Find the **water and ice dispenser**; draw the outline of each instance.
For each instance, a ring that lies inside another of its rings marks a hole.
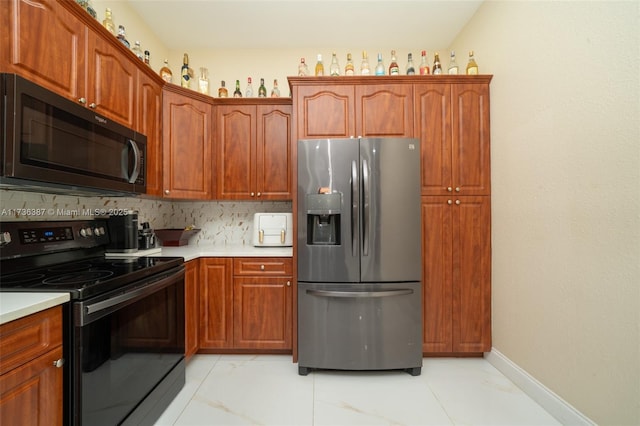
[[[340,245],[340,228],[342,197],[342,193],[328,193],[320,191],[318,194],[306,194],[307,220],[307,245]]]

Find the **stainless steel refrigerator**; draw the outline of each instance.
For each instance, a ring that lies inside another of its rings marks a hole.
[[[299,374],[305,375],[313,369],[368,370],[402,369],[413,375],[420,375],[422,363],[420,160],[419,140],[406,138],[353,138],[347,139],[298,140],[298,207],[297,211],[298,307],[298,356]]]

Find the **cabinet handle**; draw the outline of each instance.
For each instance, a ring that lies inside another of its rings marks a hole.
[[[447,191],[450,192],[452,192],[453,188],[451,187],[447,187]]]
[[[251,197],[254,197],[255,195],[254,191],[253,193],[252,191],[250,194]]]
[[[82,97],[78,99],[78,102],[82,104],[86,104],[86,98]]]
[[[287,281],[286,286],[289,287],[291,286],[291,282],[289,281]]]
[[[460,192],[461,188],[460,187],[456,187],[455,190],[456,192]]]
[[[257,197],[260,197],[261,196],[261,192],[258,192],[257,195]]]
[[[265,269],[265,267],[263,263],[260,267],[260,268],[263,272]]]
[[[461,201],[460,200],[456,200],[455,203],[456,205],[460,205],[461,203]]]
[[[97,105],[96,103],[93,103],[89,104],[89,107],[93,109],[94,109],[98,106]]]
[[[453,203],[453,201],[451,200],[447,200],[448,205],[452,205]]]
[[[57,368],[61,368],[64,364],[65,362],[64,358],[60,358],[60,359],[53,361],[53,366]]]
[[[168,190],[166,190],[164,191],[165,195],[169,195],[170,193],[170,191]]]

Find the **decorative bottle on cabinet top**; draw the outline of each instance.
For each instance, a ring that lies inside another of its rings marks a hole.
[[[181,68],[181,86],[185,88],[189,88],[191,81],[190,83],[191,78],[190,74],[189,63],[188,55],[186,52],[183,57],[183,65]]]
[[[253,97],[253,92],[252,81],[251,77],[248,77],[247,81],[247,85],[245,91],[245,97],[248,98]]]
[[[218,90],[218,97],[223,98],[227,98],[228,96],[228,91],[224,80],[221,81],[221,86]]]
[[[385,75],[385,69],[382,58],[382,54],[380,53],[378,53],[378,57],[377,64],[375,70],[375,75],[377,76],[381,76]]]
[[[105,11],[105,18],[103,21],[103,25],[109,32],[115,36],[116,36],[116,30],[115,25],[113,21],[111,8],[107,7]]]
[[[324,67],[321,54],[318,54],[317,57],[317,62],[315,68],[315,75],[318,76],[324,76]]]
[[[442,74],[442,69],[439,57],[439,53],[437,51],[434,56],[433,70],[433,74],[435,75],[439,75]]]
[[[140,41],[135,41],[134,46],[131,50],[141,61],[144,61],[144,55],[142,50],[141,47]]]
[[[370,66],[368,60],[368,55],[366,51],[362,51],[362,60],[360,70],[360,74],[363,75],[370,75]]]
[[[280,97],[280,91],[278,87],[278,83],[277,79],[274,79],[273,88],[271,92],[271,97]]]
[[[332,56],[332,60],[330,66],[330,76],[339,76],[340,74],[340,66],[339,66],[337,57],[335,52],[333,52]]]
[[[420,71],[420,75],[426,75],[430,74],[430,69],[428,64],[427,53],[425,50],[422,50],[421,55],[421,61],[419,71]]]
[[[126,38],[125,29],[123,25],[119,25],[118,29],[118,33],[117,38],[128,48],[130,48],[130,44]]]
[[[391,54],[391,60],[389,68],[389,75],[400,75],[399,67],[397,61],[396,55],[396,51],[392,49]]]
[[[298,76],[308,76],[309,74],[309,70],[304,57],[300,59],[300,62],[298,66]]]
[[[235,89],[233,96],[235,98],[242,98],[242,93],[240,89],[240,84],[239,80],[236,80]]]
[[[450,58],[450,60],[448,68],[448,74],[455,75],[459,74],[458,73],[459,68],[457,62],[456,63],[455,51],[451,51]]]
[[[474,52],[470,50],[469,54],[469,58],[468,63],[466,69],[466,74],[469,75],[477,75],[478,73],[478,66],[474,58]]]
[[[355,74],[355,70],[354,65],[352,59],[352,54],[348,52],[347,57],[347,63],[345,67],[345,75],[348,76],[352,76]]]
[[[209,95],[209,86],[208,73],[208,69],[204,67],[200,67],[200,75],[198,87],[199,87],[199,92],[206,95]]]
[[[408,53],[408,56],[406,70],[406,75],[415,75],[415,67],[413,62],[412,53]]]
[[[169,83],[172,83],[172,72],[170,68],[169,69],[168,59],[166,59],[165,58],[163,67],[160,69],[159,74],[163,80]]]
[[[260,81],[260,85],[258,91],[258,97],[261,98],[266,98],[267,96],[267,90],[264,84],[264,78],[261,78]]]

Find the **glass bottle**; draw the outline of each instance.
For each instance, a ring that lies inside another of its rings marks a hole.
[[[228,91],[226,87],[225,82],[223,79],[221,82],[221,86],[218,90],[218,97],[223,98],[227,98],[228,96]]]
[[[434,75],[438,75],[442,74],[442,69],[440,61],[438,52],[436,52],[434,56],[433,71],[433,73]]]
[[[355,70],[353,62],[351,53],[347,53],[347,63],[345,67],[345,75],[348,76],[352,76],[355,74]]]
[[[186,52],[183,57],[183,65],[181,68],[181,86],[185,88],[189,88],[190,86],[189,64],[188,55]]]
[[[375,75],[377,76],[381,76],[385,75],[385,69],[382,58],[382,54],[380,53],[378,53],[378,57],[377,62],[378,60],[375,70]]]
[[[208,69],[205,67],[200,67],[200,75],[198,87],[199,87],[199,92],[206,95],[209,95],[209,90]]]
[[[449,64],[448,69],[448,74],[457,75],[458,73],[459,68],[457,62],[456,63],[455,51],[451,51]]]
[[[280,91],[279,91],[277,79],[274,79],[273,86],[273,88],[271,92],[271,97],[280,97]]]
[[[144,55],[141,48],[140,41],[135,41],[134,46],[131,50],[141,61],[144,61]]]
[[[318,76],[324,76],[324,66],[322,60],[322,56],[323,55],[319,54],[317,56],[317,62],[315,68],[315,75]]]
[[[340,68],[339,66],[337,57],[335,52],[333,52],[332,56],[332,60],[330,66],[330,76],[339,76],[340,74]]]
[[[361,75],[370,75],[370,68],[368,60],[368,55],[366,51],[362,51],[362,60],[360,70]]]
[[[478,66],[474,58],[474,52],[470,50],[469,54],[469,58],[468,63],[466,69],[466,74],[469,75],[477,75],[478,73]]]
[[[169,83],[172,83],[172,72],[170,68],[168,63],[168,59],[166,59],[165,58],[163,67],[160,69],[159,74],[163,80]]]
[[[248,77],[247,81],[247,85],[245,91],[245,97],[249,98],[252,97],[253,97],[253,92],[252,81],[251,77]]]
[[[97,13],[93,5],[93,4],[92,0],[87,0],[86,3],[86,11],[95,19],[97,19]]]
[[[389,68],[389,75],[400,75],[399,67],[397,61],[396,55],[396,51],[392,49],[391,54],[391,60]]]
[[[415,68],[412,57],[412,53],[408,53],[408,56],[406,70],[406,75],[416,75]]]
[[[239,80],[236,80],[235,89],[233,96],[235,98],[242,98],[242,93],[240,89],[240,84]]]
[[[430,68],[428,62],[427,56],[427,52],[423,49],[421,52],[421,61],[419,69],[420,75],[429,75],[430,73]]]
[[[298,76],[308,76],[309,74],[309,70],[304,57],[300,59],[300,62],[298,66]]]
[[[264,78],[261,78],[260,81],[260,85],[258,91],[258,97],[261,98],[266,98],[267,96],[267,90],[264,84]]]
[[[150,66],[150,54],[149,50],[145,50],[144,53],[144,63],[149,66]]]
[[[126,38],[125,29],[123,25],[119,25],[118,28],[118,33],[117,38],[128,48],[130,48],[130,44],[127,40]]]
[[[107,7],[105,11],[105,18],[103,21],[103,25],[112,35],[116,36],[116,32],[115,25],[113,21],[111,8]]]

